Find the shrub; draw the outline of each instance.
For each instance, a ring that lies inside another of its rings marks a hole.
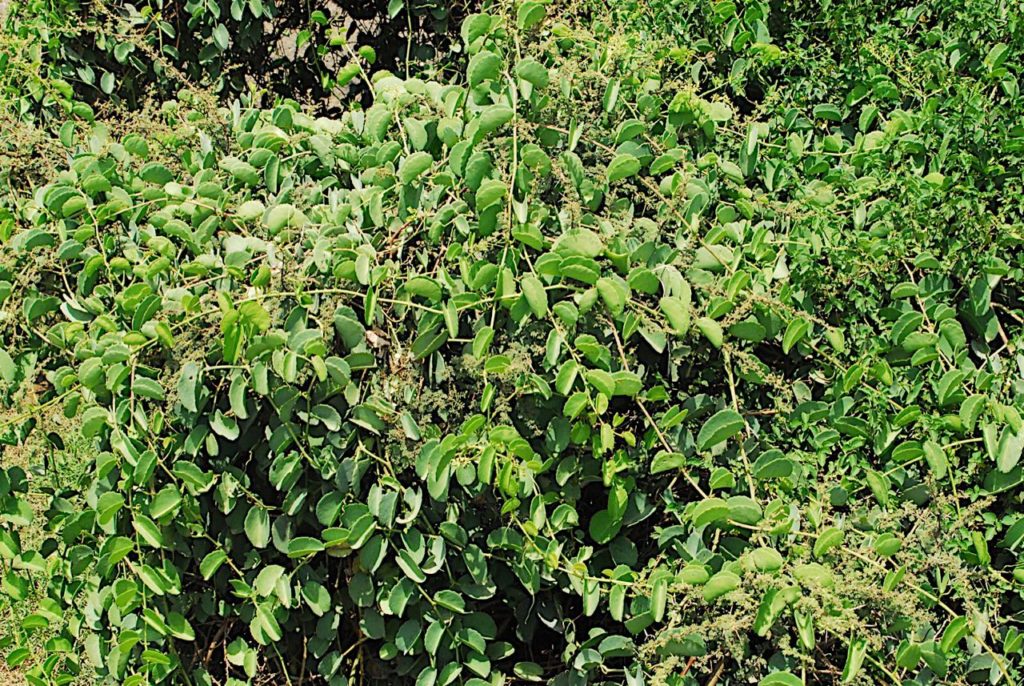
[[[8,15],[0,17],[7,31],[0,43],[0,84],[6,81],[18,110],[29,116],[49,116],[58,105],[66,115],[76,103],[81,113],[87,112],[86,104],[138,107],[155,94],[165,98],[184,86],[201,87],[233,97],[265,91],[308,103],[325,112],[338,109],[338,98],[360,94],[359,65],[395,69],[399,65],[426,64],[448,47],[451,20],[459,21],[468,11],[460,2],[444,5],[428,0],[328,3],[242,1],[109,3],[94,2],[27,0],[12,3]]]
[[[230,679],[442,684],[546,680],[555,684],[1017,682],[1020,668],[1021,416],[1020,209],[1000,207],[999,197],[1020,198],[1012,130],[983,153],[950,108],[975,94],[979,120],[1008,123],[1020,112],[1008,48],[933,66],[917,92],[897,100],[886,87],[848,102],[798,102],[815,91],[791,73],[786,50],[813,52],[812,38],[774,46],[768,5],[716,2],[706,25],[709,46],[759,65],[748,75],[764,94],[756,106],[700,89],[689,79],[714,57],[668,49],[642,7],[619,7],[638,27],[612,30],[606,18],[530,1],[469,16],[460,28],[467,70],[450,84],[376,73],[371,106],[320,119],[287,102],[266,110],[234,105],[212,112],[190,96],[162,107],[159,124],[143,135],[132,122],[65,129],[71,163],[9,212],[0,287],[4,311],[0,372],[10,402],[35,405],[4,423],[6,443],[20,443],[46,408],[76,418],[97,452],[80,484],[47,494],[45,541],[23,546],[32,479],[21,467],[0,470],[2,590],[17,602],[43,584],[47,598],[10,636],[8,659],[38,684],[84,675],[112,683],[225,683]],[[719,68],[709,77],[717,89],[737,72]],[[957,87],[945,100],[931,95],[951,78]],[[44,655],[31,650],[32,634],[47,636]]]

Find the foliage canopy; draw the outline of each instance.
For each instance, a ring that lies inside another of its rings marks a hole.
[[[356,61],[372,103],[322,117],[290,101],[221,100],[186,89],[154,110],[153,123],[77,117],[54,130],[64,161],[37,186],[8,173],[0,213],[0,390],[8,406],[0,440],[14,447],[49,426],[48,411],[72,420],[92,450],[77,480],[54,479],[54,461],[0,467],[0,590],[24,613],[3,638],[7,663],[36,683],[274,683],[587,684],[1017,683],[1021,677],[1022,541],[1024,310],[1020,302],[1024,131],[1017,73],[1024,45],[1020,17],[1001,2],[931,3],[894,10],[870,1],[792,8],[760,2],[617,3],[612,8],[530,0],[490,3],[459,25],[464,68],[452,80],[406,77]]]

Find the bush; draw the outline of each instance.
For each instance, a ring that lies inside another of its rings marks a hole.
[[[41,684],[88,677],[100,683],[359,682],[430,685],[546,681],[554,684],[855,683],[1016,682],[1020,676],[1022,447],[1020,203],[1016,42],[978,49],[910,33],[895,20],[858,24],[871,46],[888,45],[894,56],[831,72],[813,16],[781,16],[766,4],[616,6],[610,15],[529,1],[469,16],[460,27],[467,70],[450,83],[375,73],[370,106],[319,119],[289,101],[264,110],[236,104],[215,110],[187,91],[161,108],[156,122],[124,121],[65,127],[71,163],[8,210],[0,283],[0,377],[14,413],[2,424],[7,445],[21,443],[44,411],[59,407],[96,449],[85,478],[46,493],[44,541],[26,544],[35,475],[18,466],[0,469],[0,554],[5,594],[23,604],[42,586],[46,597],[7,637],[7,661]],[[682,50],[670,31],[680,17],[703,36],[699,51]],[[963,31],[962,17],[936,14],[939,36]],[[983,145],[974,133],[980,122],[1001,132]],[[834,10],[869,17],[873,7],[849,4]]]
[[[362,93],[351,81],[360,75],[359,65],[366,67],[377,62],[387,70],[412,62],[427,64],[448,46],[451,19],[457,23],[468,10],[462,3],[442,4],[427,0],[326,3],[248,1],[107,3],[93,2],[28,0],[13,3],[8,17],[0,16],[8,33],[0,42],[0,77],[10,75],[9,87],[21,113],[46,117],[57,104],[68,114],[74,102],[136,108],[153,96],[169,97],[183,86],[201,87],[233,97],[267,91],[314,105],[322,111],[337,111],[339,99]]]

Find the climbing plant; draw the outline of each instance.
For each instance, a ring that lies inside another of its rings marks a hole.
[[[75,120],[60,130],[67,161],[41,186],[13,191],[0,225],[0,357],[6,446],[21,445],[49,412],[74,420],[93,450],[80,480],[40,490],[48,465],[0,469],[0,588],[12,604],[32,610],[3,631],[6,662],[34,683],[211,683],[616,684],[1018,683],[1021,663],[1022,387],[1019,28],[1002,26],[1015,40],[978,46],[908,34],[924,12],[869,23],[863,68],[829,71],[817,15],[782,17],[766,3],[621,4],[608,12],[530,0],[489,5],[460,24],[464,71],[448,81],[421,80],[355,63],[373,99],[336,117],[318,117],[288,99],[264,109],[233,102],[213,110],[186,93],[156,111],[153,122]],[[934,32],[961,30],[963,17],[938,13]],[[703,36],[681,46],[673,17]],[[909,53],[929,67],[915,71],[899,60]]]

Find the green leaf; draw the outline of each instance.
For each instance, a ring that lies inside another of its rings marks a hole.
[[[934,641],[928,641],[921,645],[921,655],[928,667],[930,669],[941,678],[947,674],[948,670],[948,659],[938,646]]]
[[[133,520],[133,527],[143,541],[151,547],[155,548],[159,548],[163,547],[163,536],[160,529],[154,521],[144,515],[136,514]]]
[[[436,604],[458,614],[463,614],[465,611],[465,601],[458,592],[446,589],[437,592],[434,596],[434,600]]]
[[[195,632],[192,626],[184,616],[177,612],[172,612],[167,613],[166,620],[166,624],[171,635],[180,640],[191,641],[195,641]]]
[[[483,181],[475,196],[475,204],[478,212],[483,212],[489,208],[499,204],[507,195],[507,188],[504,182],[492,179],[488,179]]]
[[[235,416],[243,420],[248,417],[248,409],[246,403],[246,392],[248,384],[248,379],[242,374],[238,374],[233,377],[229,390],[229,401],[231,409]]]
[[[470,59],[467,69],[468,80],[470,87],[474,87],[488,80],[494,80],[500,75],[502,67],[502,61],[500,57],[492,52],[486,50],[482,50]]]
[[[817,539],[814,544],[813,553],[815,557],[820,559],[826,555],[829,551],[843,544],[845,536],[844,532],[836,527],[832,526],[825,529],[820,532]]]
[[[264,508],[257,506],[252,506],[245,518],[244,527],[246,535],[252,545],[257,548],[265,548],[269,542],[270,538],[270,521],[268,512]]]
[[[650,474],[657,474],[683,468],[686,463],[686,457],[681,453],[670,453],[663,451],[655,455],[650,464]]]
[[[710,602],[738,588],[741,583],[740,577],[731,571],[723,570],[713,575],[705,584],[703,590],[703,597],[705,601]]]
[[[311,412],[311,416],[317,418],[330,432],[336,432],[340,430],[342,422],[339,412],[333,406],[321,404],[314,407]]]
[[[218,23],[215,27],[212,33],[214,42],[220,51],[225,51],[228,47],[230,42],[228,30],[222,23]]]
[[[549,74],[547,69],[539,62],[532,58],[528,57],[519,61],[516,66],[516,72],[517,76],[533,85],[535,87],[541,89],[547,87],[549,80]]]
[[[426,580],[426,576],[411,554],[405,550],[400,550],[395,561],[400,569],[404,572],[406,576],[416,583],[422,583]]]
[[[572,389],[577,378],[581,366],[573,359],[569,359],[562,364],[555,378],[555,387],[557,392],[563,395],[568,395]]]
[[[998,43],[990,48],[983,61],[989,72],[993,72],[1003,64],[1009,55],[1009,47],[1003,43]]]
[[[861,668],[867,652],[867,644],[866,639],[862,638],[851,639],[848,648],[846,662],[840,679],[841,683],[850,683],[854,681]]]
[[[636,373],[624,370],[619,370],[612,375],[614,379],[614,388],[613,395],[618,396],[635,397],[643,390],[644,384],[642,379]]]
[[[433,165],[433,158],[428,152],[415,152],[405,159],[400,166],[397,173],[399,179],[402,184],[410,184],[417,179]]]
[[[799,677],[788,671],[780,671],[767,675],[758,682],[758,686],[804,686],[802,681]]]
[[[935,478],[939,480],[944,478],[948,470],[949,463],[945,450],[938,444],[933,441],[926,441],[923,445],[923,452],[927,462]]]
[[[571,255],[576,255],[589,258],[599,257],[604,251],[604,244],[599,235],[592,231],[585,229],[572,229],[563,234],[555,241],[554,248],[558,252]]]
[[[259,302],[253,301],[241,303],[238,309],[240,321],[261,332],[268,330],[271,325],[271,317],[269,313]]]
[[[940,651],[947,654],[952,652],[953,650],[961,640],[971,634],[973,628],[967,617],[961,616],[957,616],[949,622],[942,636],[939,646]]]
[[[324,545],[320,540],[310,537],[298,537],[290,541],[288,545],[288,556],[293,559],[296,558],[308,557],[324,550]]]
[[[772,449],[761,454],[754,463],[752,467],[752,471],[755,478],[762,480],[777,479],[789,477],[792,473],[795,467],[793,461],[778,449]]]
[[[587,383],[601,393],[610,398],[615,395],[616,384],[614,376],[603,370],[596,369],[592,370],[587,370],[584,375]]]
[[[274,616],[271,606],[267,603],[261,603],[256,606],[256,612],[254,617],[250,626],[253,636],[258,642],[265,644],[279,641],[283,638],[283,633],[279,624]]]
[[[531,681],[538,682],[542,681],[544,670],[542,666],[534,662],[518,662],[513,665],[513,674],[520,679],[527,681]]]
[[[865,479],[868,485],[876,499],[883,508],[888,506],[890,491],[890,482],[887,476],[876,471],[872,470],[868,470],[865,475]]]
[[[292,223],[297,211],[293,205],[289,204],[279,204],[269,209],[265,217],[264,222],[270,234],[275,235],[281,232],[284,228]]]
[[[188,362],[182,368],[182,370],[177,388],[179,398],[183,407],[191,412],[198,412],[198,404],[200,399],[201,383],[201,368],[195,362]]]
[[[171,515],[176,512],[181,502],[181,495],[176,486],[172,484],[168,484],[155,495],[150,504],[149,513],[154,520],[158,520],[166,516]]]
[[[405,284],[403,288],[412,295],[418,296],[435,303],[440,301],[443,293],[441,285],[434,279],[426,276],[418,275],[409,279]]]
[[[690,515],[694,526],[698,528],[711,523],[724,520],[729,516],[730,509],[725,500],[717,497],[713,497],[701,501],[695,505]]]
[[[200,572],[205,580],[209,580],[227,560],[227,554],[222,550],[217,549],[206,555],[200,564]]]
[[[313,581],[307,581],[302,588],[302,596],[309,607],[317,617],[321,617],[327,614],[331,609],[333,602],[329,591],[320,583]]]
[[[799,598],[799,590],[795,587],[789,587],[785,589],[770,588],[764,593],[753,624],[754,635],[764,637],[768,636],[779,615],[786,605],[791,591],[796,593]]]
[[[810,322],[800,316],[790,321],[783,336],[782,347],[784,353],[788,354],[791,349],[806,336],[810,328]]]
[[[503,105],[491,105],[484,108],[477,119],[477,128],[478,134],[482,137],[498,129],[512,120],[516,114],[510,107]]]
[[[576,392],[567,399],[563,407],[563,415],[569,418],[575,418],[586,409],[589,403],[589,399],[586,393],[582,392]]]
[[[618,315],[623,312],[630,295],[629,288],[625,281],[620,277],[616,276],[600,277],[596,285],[599,295],[613,315]]]
[[[721,348],[724,338],[722,327],[718,322],[706,317],[700,317],[694,323],[708,341],[717,349]]]
[[[218,410],[209,419],[210,426],[214,433],[230,441],[237,439],[240,433],[239,427],[235,418]]]
[[[661,311],[666,317],[673,330],[677,335],[682,336],[686,334],[690,325],[690,310],[688,305],[682,298],[675,296],[665,296],[660,299],[659,304]]]
[[[616,518],[607,510],[598,510],[591,519],[588,528],[591,538],[599,544],[605,544],[612,540],[618,533],[621,527],[621,518]]]
[[[13,559],[21,553],[21,547],[18,541],[12,534],[5,531],[0,531],[0,557],[10,560]]]
[[[959,411],[959,418],[967,431],[973,431],[978,420],[986,407],[988,399],[986,395],[976,394],[963,399]]]
[[[484,357],[488,352],[494,337],[494,329],[489,325],[484,325],[477,333],[474,337],[472,348],[472,352],[473,356],[479,359]]]
[[[143,166],[139,173],[140,178],[147,183],[162,185],[166,184],[173,180],[173,174],[163,164],[152,162]]]
[[[838,122],[842,121],[842,114],[840,109],[834,105],[830,104],[819,104],[814,107],[813,112],[815,118]]]
[[[899,551],[902,547],[902,543],[896,536],[891,533],[883,533],[876,537],[873,543],[873,547],[876,553],[883,557],[890,557]]]
[[[448,340],[449,334],[446,328],[438,328],[420,334],[412,343],[411,350],[416,359],[422,359],[427,357],[441,348]]]
[[[548,301],[547,294],[542,282],[534,274],[526,274],[522,279],[520,284],[523,294],[527,301],[535,317],[540,318],[546,316],[548,309]]]
[[[730,521],[740,524],[751,525],[757,524],[761,519],[763,515],[762,509],[758,503],[748,496],[742,495],[733,495],[728,499],[729,515]]]
[[[640,162],[634,155],[627,153],[623,153],[616,156],[608,166],[606,173],[607,182],[612,183],[632,176],[639,172],[641,166]]]
[[[671,577],[662,570],[657,570],[652,574],[651,585],[651,597],[650,601],[652,618],[657,622],[662,620],[667,606],[668,589],[669,583]]]
[[[1024,430],[1019,433],[1015,433],[1008,427],[1002,430],[996,450],[996,465],[1000,472],[1007,473],[1011,471],[1018,463],[1024,450]]]
[[[0,348],[0,379],[3,379],[7,383],[13,383],[16,377],[17,367],[13,359],[4,349]]]
[[[254,580],[252,585],[257,594],[262,597],[267,597],[274,593],[278,583],[284,575],[285,571],[284,566],[276,565],[268,565],[262,568]]]
[[[708,450],[734,436],[744,428],[744,421],[741,415],[731,409],[723,409],[708,419],[700,429],[697,439],[697,445],[700,450]]]
[[[527,31],[531,29],[542,21],[546,15],[546,8],[544,4],[536,0],[527,0],[520,4],[517,14],[517,26],[520,30]]]

